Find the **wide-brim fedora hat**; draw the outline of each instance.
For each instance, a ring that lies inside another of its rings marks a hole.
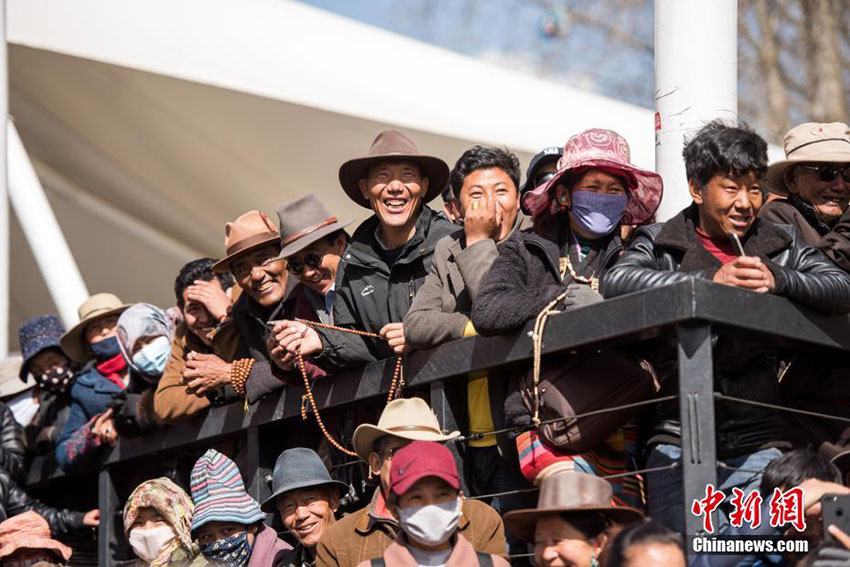
[[[332,478],[320,457],[316,452],[308,448],[299,447],[286,450],[277,458],[272,477],[272,494],[261,504],[261,511],[268,513],[276,512],[276,501],[279,496],[294,490],[326,486],[338,490],[340,497],[348,492],[350,486]]]
[[[437,418],[426,402],[420,398],[401,398],[387,404],[380,417],[377,425],[367,424],[362,424],[356,428],[352,440],[355,451],[361,459],[367,462],[377,439],[384,436],[389,435],[413,441],[419,440],[424,441],[446,442],[459,436],[459,431],[444,433],[440,428]]]
[[[539,494],[537,507],[532,509],[524,509],[508,512],[504,517],[507,530],[513,535],[527,542],[533,543],[536,524],[539,517],[556,514],[568,517],[572,513],[598,512],[616,523],[624,525],[641,520],[644,516],[640,510],[634,508],[613,506],[613,491],[609,482],[596,476],[570,471],[563,471],[544,478]]]
[[[784,147],[786,159],[770,164],[763,180],[763,184],[770,192],[787,197],[788,189],[785,183],[785,174],[788,169],[802,163],[850,163],[850,128],[846,123],[835,122],[833,123],[804,123],[794,127],[786,133],[784,140]]]
[[[60,339],[60,344],[64,353],[73,360],[79,363],[84,363],[93,357],[83,335],[87,326],[96,320],[121,313],[133,304],[124,303],[116,295],[109,293],[98,293],[89,297],[78,309],[79,322],[66,332]]]
[[[529,189],[522,197],[522,209],[529,212],[535,220],[544,215],[557,215],[560,205],[555,201],[554,188],[563,181],[565,175],[578,173],[591,169],[598,169],[624,178],[628,186],[628,199],[621,223],[627,225],[642,225],[652,220],[660,204],[663,194],[663,182],[661,176],[655,172],[643,169],[631,163],[629,145],[623,136],[611,130],[601,129],[590,129],[573,136],[565,143],[562,156],[558,162],[558,172],[553,178],[539,187]]]
[[[225,257],[212,265],[213,272],[225,272],[230,270],[230,266],[233,260],[241,255],[271,243],[279,243],[280,235],[277,228],[264,212],[257,210],[252,210],[238,217],[235,221],[226,223],[225,230]]]
[[[338,221],[315,195],[309,194],[295,200],[279,203],[276,209],[279,220],[281,249],[278,257],[287,258],[299,252],[308,246],[337,231],[343,229],[352,223],[354,219],[349,219],[342,222]]]
[[[439,196],[448,183],[450,172],[449,167],[446,162],[437,157],[422,154],[412,139],[403,133],[395,130],[389,130],[379,133],[372,143],[366,156],[350,160],[343,163],[339,170],[339,181],[346,194],[356,203],[365,208],[371,208],[369,201],[363,197],[359,185],[359,181],[367,176],[369,167],[380,162],[401,160],[410,161],[418,164],[422,171],[422,176],[428,178],[428,187],[422,202],[427,203]]]

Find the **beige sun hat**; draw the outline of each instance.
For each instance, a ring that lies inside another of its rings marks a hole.
[[[132,305],[123,303],[116,295],[109,293],[99,293],[89,297],[78,309],[79,322],[65,333],[60,339],[61,348],[65,354],[78,363],[84,363],[93,357],[84,339],[85,328],[94,321],[108,316],[120,313]]]
[[[850,128],[846,123],[836,122],[832,123],[804,123],[794,127],[785,134],[784,145],[786,159],[774,163],[769,166],[763,181],[765,188],[776,194],[785,196],[789,193],[785,183],[785,173],[790,167],[802,163],[850,163]]]
[[[440,442],[445,442],[457,437],[461,434],[457,431],[446,434],[441,430],[435,415],[424,399],[418,398],[398,399],[387,404],[381,415],[377,425],[365,424],[358,426],[353,435],[353,444],[356,452],[360,458],[367,462],[376,440],[382,436],[389,435],[413,441],[418,440]]]

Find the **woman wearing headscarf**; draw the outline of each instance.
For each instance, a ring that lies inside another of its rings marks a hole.
[[[602,301],[598,283],[622,254],[624,247],[619,227],[641,225],[651,220],[660,202],[663,188],[660,176],[653,172],[640,169],[631,163],[629,145],[623,137],[611,130],[591,129],[571,137],[566,144],[555,175],[543,184],[529,191],[523,198],[523,205],[530,212],[534,223],[532,229],[517,232],[499,246],[499,255],[484,279],[472,309],[471,319],[476,330],[484,336],[518,331],[564,291],[566,297],[557,305],[556,310],[569,310]],[[526,432],[516,438],[523,474],[533,483],[557,470],[573,470],[602,476],[622,472],[626,469],[625,455],[636,449],[637,429],[629,427],[619,430],[597,449],[578,455],[562,454],[543,446],[534,430]],[[505,419],[509,426],[529,426],[533,420],[522,400],[519,385],[515,380],[505,402]],[[640,489],[630,477],[615,484],[615,495],[635,504],[640,500]]]
[[[132,492],[125,505],[123,516],[125,536],[137,557],[141,566],[148,567],[176,566],[181,567],[195,567],[206,565],[206,560],[192,539],[190,527],[194,510],[194,504],[185,491],[169,479],[162,477],[143,482]]]
[[[114,395],[109,407],[113,409],[114,416],[119,433],[149,429],[161,423],[154,412],[153,400],[156,388],[164,370],[170,354],[174,328],[171,318],[162,309],[147,303],[137,303],[125,310],[118,319],[117,334],[120,351],[130,370],[130,382],[125,390]]]

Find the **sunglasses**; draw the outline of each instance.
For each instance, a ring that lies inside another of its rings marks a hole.
[[[533,183],[535,188],[540,186],[544,184],[550,180],[557,175],[557,172],[549,172],[535,176]]]
[[[312,269],[316,269],[322,264],[323,255],[315,252],[307,252],[301,259],[295,258],[290,258],[288,261],[287,270],[294,275],[300,274],[305,266],[306,266]]]
[[[850,183],[850,165],[843,166],[839,166],[831,164],[821,165],[817,166],[813,165],[804,164],[801,166],[817,172],[820,180],[824,182],[833,182],[840,173],[844,181]]]

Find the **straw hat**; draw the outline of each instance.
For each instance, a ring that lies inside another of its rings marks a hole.
[[[252,210],[242,215],[232,222],[226,223],[225,230],[225,257],[212,265],[213,272],[224,272],[229,271],[231,263],[236,256],[271,243],[278,243],[280,235],[276,227],[264,212],[257,210]]]
[[[564,515],[575,513],[598,512],[619,524],[628,524],[643,519],[643,513],[635,508],[612,506],[613,492],[610,483],[599,477],[577,472],[560,472],[544,479],[539,494],[537,508],[525,509],[508,512],[503,519],[509,532],[522,540],[533,543],[536,524],[539,517],[553,514]]]
[[[850,128],[846,123],[835,122],[833,123],[803,123],[793,128],[786,133],[784,140],[784,146],[786,159],[774,163],[769,166],[764,178],[763,183],[768,190],[776,194],[785,196],[789,193],[785,183],[785,172],[792,166],[802,163],[850,163]]]
[[[285,258],[294,255],[308,246],[326,236],[344,228],[352,223],[353,218],[340,223],[315,195],[309,194],[295,200],[280,203],[277,207],[280,229],[281,252],[278,257]]]
[[[5,520],[0,525],[0,559],[8,557],[19,549],[41,549],[55,552],[66,561],[72,556],[72,549],[51,537],[51,532],[47,521],[40,515],[33,511],[28,511]]]
[[[359,185],[360,179],[366,177],[369,167],[376,163],[394,160],[407,160],[418,164],[422,171],[422,176],[429,179],[428,189],[423,199],[424,204],[439,196],[448,183],[450,170],[447,164],[439,158],[422,154],[414,142],[406,135],[398,131],[390,130],[381,132],[374,140],[366,156],[347,161],[339,168],[339,180],[343,189],[354,202],[365,208],[371,208],[369,201],[363,197]]]
[[[119,314],[132,305],[123,303],[116,295],[109,293],[99,293],[89,297],[78,309],[79,322],[62,336],[60,340],[61,347],[65,354],[78,363],[83,363],[92,358],[91,352],[83,336],[87,326],[94,321],[112,315]]]
[[[387,404],[381,415],[377,425],[363,424],[357,427],[353,435],[353,444],[356,452],[360,458],[367,462],[376,440],[382,436],[389,435],[413,441],[417,440],[443,442],[456,438],[461,434],[457,430],[445,435],[441,429],[436,417],[426,402],[422,398],[397,399]]]

